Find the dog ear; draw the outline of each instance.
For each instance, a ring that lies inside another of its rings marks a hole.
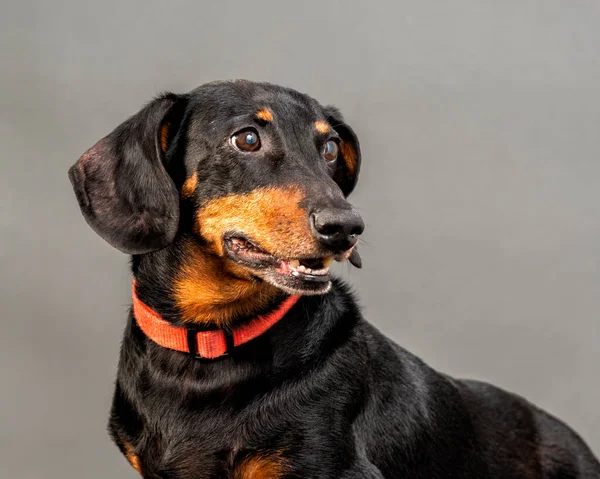
[[[338,184],[346,197],[352,192],[357,182],[360,168],[361,156],[359,141],[356,135],[350,126],[345,123],[341,114],[338,109],[332,106],[327,106],[324,110],[326,116],[329,124],[338,134],[341,140],[339,153],[340,157],[333,178]]]
[[[84,153],[78,161],[69,169],[68,174],[84,217],[93,230],[114,247],[127,254],[141,254],[161,249],[171,243],[177,233],[179,221],[179,196],[175,184],[165,168],[165,155],[169,140],[175,136],[181,118],[183,97],[171,94],[165,94],[151,102]]]

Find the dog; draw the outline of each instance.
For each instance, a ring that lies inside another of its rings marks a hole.
[[[125,330],[109,424],[110,435],[132,466],[145,478],[193,479],[226,478],[242,479],[475,478],[600,478],[600,464],[580,437],[566,425],[520,397],[482,382],[454,379],[435,371],[390,340],[364,319],[349,286],[329,274],[332,261],[348,261],[359,268],[362,264],[356,246],[365,224],[347,198],[356,185],[362,160],[358,137],[335,107],[323,106],[305,94],[276,85],[238,80],[208,83],[186,94],[163,93],[84,153],[68,173],[85,220],[107,243],[132,256],[132,308]]]

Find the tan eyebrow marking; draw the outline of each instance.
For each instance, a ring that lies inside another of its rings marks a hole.
[[[168,137],[170,125],[167,123],[162,126],[162,127],[160,131],[160,136],[161,148],[164,154],[166,152],[168,145]]]
[[[321,120],[319,120],[315,122],[315,127],[318,132],[323,134],[328,132],[330,128],[328,124],[325,122]]]
[[[187,198],[191,196],[194,192],[197,186],[198,180],[198,176],[196,171],[192,176],[187,179],[184,183],[181,190],[181,195],[183,198]]]
[[[260,119],[267,122],[272,122],[274,118],[273,114],[269,109],[265,108],[256,112],[255,116],[259,119]]]

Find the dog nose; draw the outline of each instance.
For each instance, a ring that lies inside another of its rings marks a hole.
[[[364,231],[364,223],[359,213],[354,209],[325,209],[311,214],[311,222],[313,231],[318,240],[330,250],[338,252],[345,251],[355,245],[358,240],[358,236]]]

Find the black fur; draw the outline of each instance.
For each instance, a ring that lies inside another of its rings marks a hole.
[[[235,348],[230,356],[214,360],[200,360],[159,346],[143,334],[130,314],[124,337],[109,428],[113,438],[123,453],[134,452],[146,478],[194,479],[235,477],[240,465],[247,457],[281,455],[286,465],[284,478],[326,479],[391,478],[431,479],[440,478],[600,478],[600,464],[582,441],[570,428],[521,398],[484,383],[456,380],[437,372],[381,334],[363,318],[352,293],[344,283],[336,280],[327,295],[304,296],[282,320],[256,340]],[[313,204],[343,204],[356,183],[361,153],[356,136],[334,108],[324,108],[305,95],[273,85],[242,82],[208,84],[186,95],[167,95],[156,100],[93,148],[94,161],[84,159],[69,172],[87,222],[113,245],[134,255],[132,264],[140,298],[176,325],[182,320],[170,290],[185,253],[185,244],[204,241],[192,231],[194,211],[208,199],[264,186],[301,183],[308,192],[307,209]],[[274,106],[276,118],[286,120],[275,135],[264,125],[264,139],[271,144],[259,157],[240,156],[224,146],[223,139],[266,102]],[[312,121],[326,117],[343,141],[351,142],[359,159],[352,174],[341,161],[332,166],[320,161],[317,153],[324,140],[305,134]],[[191,200],[179,200],[179,191],[189,171],[199,172],[197,195]],[[163,156],[160,146],[160,128],[169,122],[168,149]]]

